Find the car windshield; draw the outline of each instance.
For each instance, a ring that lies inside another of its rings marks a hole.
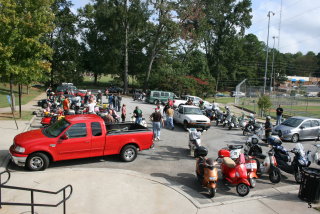
[[[281,124],[283,125],[291,127],[295,127],[299,126],[302,122],[304,120],[300,119],[294,118],[290,118],[286,120]]]
[[[185,114],[189,114],[202,115],[203,114],[201,110],[198,108],[185,108],[184,110]]]
[[[43,132],[46,136],[51,137],[56,137],[60,135],[70,124],[71,123],[67,122],[64,118],[62,119],[48,127],[43,130]]]

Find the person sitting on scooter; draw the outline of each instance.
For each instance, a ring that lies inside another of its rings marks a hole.
[[[266,117],[265,128],[265,136],[267,140],[269,140],[267,139],[271,136],[272,130],[272,124],[270,120],[271,120],[271,117],[269,116]]]

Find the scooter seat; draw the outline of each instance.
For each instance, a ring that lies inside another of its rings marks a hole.
[[[227,167],[231,168],[235,168],[236,167],[236,163],[230,158],[229,157],[225,157],[223,158],[223,162]]]
[[[243,145],[228,145],[228,148],[231,150],[242,149],[243,147]]]

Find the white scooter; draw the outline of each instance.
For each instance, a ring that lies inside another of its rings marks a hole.
[[[307,154],[308,160],[312,163],[317,163],[315,164],[320,165],[320,144],[315,144],[314,143],[315,149],[314,151],[308,151]],[[317,141],[315,142],[317,143]]]
[[[201,132],[194,128],[190,128],[188,129],[189,135],[189,139],[188,144],[190,151],[190,155],[194,157],[195,157],[195,154],[194,153],[195,149],[201,146]]]

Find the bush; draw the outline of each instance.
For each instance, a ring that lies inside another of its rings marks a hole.
[[[267,111],[272,107],[272,103],[270,99],[270,96],[263,95],[263,96],[259,98],[258,103],[257,103],[259,108],[262,112],[260,113],[263,113]]]

